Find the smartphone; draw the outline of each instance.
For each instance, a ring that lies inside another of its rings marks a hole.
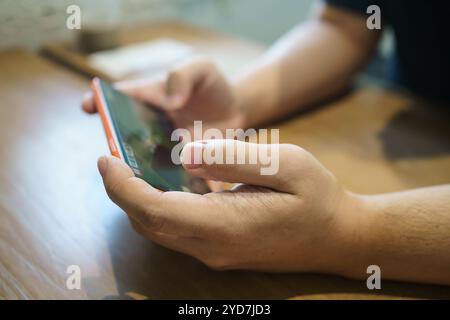
[[[189,175],[181,165],[176,165],[171,158],[172,148],[181,141],[171,141],[172,125],[168,118],[156,107],[142,103],[116,90],[108,83],[95,77],[91,84],[96,105],[102,121],[111,154],[121,159],[131,167],[136,176],[144,180],[154,187],[162,191],[183,191],[203,194],[211,191],[208,182],[203,179]]]

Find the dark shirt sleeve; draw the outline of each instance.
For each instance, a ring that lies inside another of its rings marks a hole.
[[[383,1],[381,0],[322,0],[325,2],[324,3],[328,4],[357,13],[361,14],[362,15],[367,15],[367,12],[366,14],[367,8],[371,5],[378,5],[379,7],[383,7]]]

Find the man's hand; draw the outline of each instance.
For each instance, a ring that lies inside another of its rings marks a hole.
[[[450,185],[431,187],[395,193],[369,196],[356,195],[342,188],[331,173],[325,168],[307,151],[292,145],[279,145],[279,172],[272,176],[260,175],[261,165],[193,164],[194,149],[199,148],[207,155],[225,150],[244,148],[248,154],[261,149],[265,152],[271,145],[250,144],[233,140],[216,140],[190,143],[185,146],[182,153],[183,165],[191,174],[207,179],[241,183],[231,190],[200,195],[182,192],[164,192],[158,191],[134,175],[130,168],[120,160],[112,157],[102,157],[98,164],[107,192],[111,199],[127,213],[135,230],[157,243],[195,257],[214,269],[247,269],[267,271],[306,271],[332,273],[354,278],[367,278],[367,266],[379,265],[383,279],[390,279],[441,284],[450,284],[450,201]]]
[[[153,241],[171,249],[196,257],[212,268],[219,269],[245,269],[283,271],[320,271],[344,274],[349,271],[346,264],[357,259],[348,249],[355,244],[354,231],[358,229],[358,219],[349,215],[346,208],[353,199],[337,182],[334,176],[309,153],[297,146],[284,144],[279,146],[280,165],[278,174],[270,176],[260,175],[260,164],[233,165],[229,164],[194,164],[191,158],[196,147],[208,155],[213,151],[244,148],[247,153],[263,148],[269,149],[271,145],[251,144],[233,140],[211,140],[186,144],[181,155],[186,169],[190,174],[207,179],[241,183],[231,190],[203,195],[181,192],[160,192],[132,174],[131,169],[121,161],[112,157],[102,157],[98,164],[108,196],[127,213],[135,230]]]
[[[165,79],[151,79],[128,81],[115,84],[117,88],[127,94],[143,102],[163,109],[177,127],[190,129],[196,120],[202,120],[205,128],[210,127],[221,129],[242,127],[243,121],[243,115],[236,92],[223,75],[211,61],[203,59],[196,59],[179,66],[170,71]],[[85,95],[82,105],[85,112],[90,113],[96,113],[95,102],[90,92]]]

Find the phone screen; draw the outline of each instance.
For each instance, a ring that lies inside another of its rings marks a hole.
[[[116,90],[110,85],[100,80],[99,82],[106,106],[108,110],[112,124],[123,159],[132,169],[136,175],[162,191],[183,191],[203,194],[211,191],[205,180],[197,177],[190,176],[181,165],[175,165],[171,158],[172,148],[180,141],[171,141],[170,137],[173,129],[169,119],[159,110],[152,106],[143,104]]]

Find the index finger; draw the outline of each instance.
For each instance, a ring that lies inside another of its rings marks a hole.
[[[153,105],[157,107],[162,107],[165,103],[166,98],[164,93],[163,84],[160,79],[161,75],[156,75],[150,78],[129,80],[118,82],[113,84],[114,88],[136,99]],[[82,107],[85,112],[92,114],[98,112],[95,104],[95,100],[91,91],[89,91],[84,94],[82,101]]]
[[[138,80],[131,80],[127,81],[124,81],[116,83],[113,86],[118,90],[128,95],[133,96],[136,98],[140,98],[141,93],[146,86],[148,85],[148,81]],[[82,107],[85,112],[93,114],[97,112],[97,108],[95,102],[95,100],[93,96],[92,91],[89,91],[84,94],[82,101]]]

